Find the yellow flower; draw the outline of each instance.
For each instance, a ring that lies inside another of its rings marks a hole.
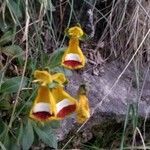
[[[61,85],[67,81],[67,80],[64,74],[62,73],[57,73],[53,75],[52,76],[52,80],[55,81]]]
[[[83,32],[81,28],[77,27],[73,27],[69,29],[68,32],[71,37],[69,43],[69,45],[64,54],[62,58],[62,63],[60,64],[67,68],[72,69],[77,69],[81,68],[85,66],[85,57],[82,52],[82,51],[79,46],[79,39],[83,34]]]
[[[79,96],[78,94],[79,99],[76,113],[77,117],[77,122],[80,123],[84,123],[90,116],[90,111],[88,99],[86,95],[86,92],[83,88],[82,86],[79,90]]]
[[[38,90],[38,93],[31,110],[30,113],[30,117],[34,119],[34,120],[41,121],[47,121],[51,120],[55,118],[56,110],[56,102],[51,92],[47,86],[40,86]]]
[[[52,79],[50,74],[46,71],[44,71],[36,70],[34,73],[34,78],[35,78],[37,79],[32,82],[38,82],[43,86],[44,86],[52,82]]]
[[[45,86],[53,82],[54,81],[55,81],[60,84],[62,84],[68,79],[66,79],[64,74],[60,73],[55,73],[57,74],[51,75],[48,71],[44,71],[36,70],[34,73],[34,77],[37,79],[32,82],[38,82],[43,86]]]
[[[48,84],[52,83],[54,81],[61,85],[66,82],[67,79],[66,79],[64,74],[60,73],[57,73],[52,75],[48,72],[46,71],[42,71],[36,70],[34,73],[34,77],[37,79],[32,82],[39,82],[40,84],[40,86],[38,90],[38,93],[35,99],[34,103],[30,112],[30,117],[36,120],[41,121],[46,121],[64,118],[60,115],[62,115],[62,110],[63,112],[65,108],[63,107],[68,106],[68,108],[72,107],[73,108],[71,109],[76,108],[76,104],[75,107],[73,102],[72,102],[74,99],[68,95],[66,95],[68,94],[62,91],[64,90],[58,90],[59,88],[55,90],[49,89]],[[65,100],[63,98],[67,98],[70,100]],[[65,101],[59,102],[62,100],[64,100]],[[68,114],[72,112],[70,111],[69,111]],[[57,95],[57,96],[55,95],[56,93]],[[54,91],[53,93],[51,92]],[[54,98],[56,97],[57,99]],[[61,98],[63,99],[58,99]],[[73,106],[70,105],[72,104]]]
[[[76,26],[75,27],[71,27],[68,31],[69,36],[79,38],[82,36],[84,35],[82,34],[84,34],[82,29],[80,27]]]
[[[62,87],[56,87],[58,88],[53,88],[52,91],[52,93],[56,101],[56,118],[58,119],[62,119],[67,116],[76,111],[77,101],[66,92],[64,91]]]

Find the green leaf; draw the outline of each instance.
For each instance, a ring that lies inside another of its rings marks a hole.
[[[51,127],[52,129],[56,129],[60,127],[60,121],[56,120],[52,120],[54,121],[47,122],[44,124],[46,128],[47,127]]]
[[[21,148],[17,145],[16,140],[17,139],[14,139],[11,135],[9,145],[7,146],[10,146],[6,149],[9,150],[20,150]]]
[[[12,93],[17,92],[20,86],[21,81],[22,77],[20,76],[18,77],[13,77],[9,79],[8,79],[1,84],[0,93],[5,93],[3,92],[8,93]],[[27,84],[28,78],[26,77],[24,77],[23,82],[21,88],[24,88]]]
[[[49,62],[48,67],[51,69],[60,65],[61,63],[62,57],[64,53],[64,52],[66,49],[66,47],[58,49],[57,50],[53,52],[50,58]]]
[[[12,40],[14,36],[14,32],[12,30],[5,32],[5,33],[0,39],[0,46],[4,46],[2,45],[6,44]]]
[[[34,134],[32,124],[30,120],[28,120],[27,124],[23,132],[22,146],[23,150],[28,150],[32,145],[34,141]]]
[[[40,129],[39,127],[34,125],[34,129],[37,134],[42,141],[49,146],[54,148],[57,149],[57,141],[56,137],[52,131],[52,129],[48,126],[42,126]]]
[[[65,74],[67,76],[72,76],[72,74],[73,74],[71,70],[68,69],[61,66],[57,67],[56,67],[50,70],[53,72],[56,72]]]
[[[53,5],[51,1],[45,0],[38,0],[40,4],[43,4],[44,8],[50,11],[55,11],[55,7]]]
[[[18,1],[18,3],[13,0],[9,0],[9,3],[11,7],[11,9],[14,14],[14,17],[15,15],[18,19],[21,18],[22,18],[22,12],[20,6],[21,3]]]
[[[58,83],[53,81],[53,82],[48,85],[49,88],[51,89],[57,87],[59,84]]]
[[[21,122],[18,135],[17,139],[17,143],[19,146],[22,140],[23,134],[23,123]]]
[[[9,22],[3,18],[2,17],[1,15],[0,18],[0,28],[2,32],[4,32],[8,31],[9,28],[12,27],[11,24],[7,23]]]
[[[3,145],[6,149],[7,150],[20,150],[19,146],[16,144],[16,139],[14,139],[14,137],[9,133],[8,132],[6,136],[6,132],[8,128],[6,125],[6,124],[3,123],[1,119],[0,121],[2,122],[0,125],[0,127],[3,126],[3,131],[0,136],[0,141],[4,143],[2,144],[1,142],[0,145],[1,149]]]
[[[9,110],[10,108],[10,103],[6,100],[1,100],[0,103],[0,110]]]
[[[17,58],[17,56],[21,58],[22,58],[23,51],[21,47],[17,45],[12,45],[10,46],[2,47],[1,49],[1,53],[2,51],[5,55],[9,56],[13,57],[11,56],[16,56]]]
[[[6,70],[0,70],[0,85],[3,80],[4,76],[4,71]]]
[[[6,150],[5,146],[1,143],[1,140],[0,142],[0,146],[2,150]]]
[[[2,119],[0,119],[0,141],[3,136],[6,129],[6,127]]]
[[[9,150],[20,150],[20,147],[17,145],[13,143],[15,142],[11,141],[9,148]]]
[[[11,143],[10,138],[9,133],[5,136],[3,144],[5,145],[6,149],[9,149],[10,141]]]

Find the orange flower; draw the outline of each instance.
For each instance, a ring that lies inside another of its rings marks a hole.
[[[34,103],[30,112],[30,117],[38,121],[46,121],[51,120],[55,118],[56,110],[56,103],[54,98],[51,92],[48,87],[44,86],[40,86],[38,90],[38,93]]]
[[[56,118],[58,119],[62,119],[67,116],[74,112],[76,110],[77,102],[77,101],[66,92],[64,91],[62,87],[58,87],[53,89],[52,88],[52,93],[56,101]]]
[[[90,116],[90,110],[87,95],[86,97],[86,93],[85,86],[83,85],[81,85],[79,89],[79,93],[78,98],[79,96],[78,106],[76,111],[77,115],[77,122],[80,123],[84,123]]]
[[[35,82],[39,82],[40,84],[40,88],[39,86],[38,92],[32,107],[29,116],[35,120],[45,122],[45,121],[62,119],[66,116],[70,114],[76,110],[76,100],[63,90],[62,86],[64,82],[66,82],[67,79],[66,79],[64,74],[60,73],[57,73],[52,75],[50,74],[46,71],[42,71],[36,70],[34,73],[34,77],[37,79],[33,81]],[[53,81],[57,82],[59,84],[58,87],[50,89],[49,88],[49,84],[53,82]]]
[[[68,30],[68,34],[69,34],[71,38],[70,37],[69,45],[64,54],[62,58],[62,62],[61,64],[65,67],[71,69],[77,69],[81,68],[85,66],[85,57],[82,52],[82,51],[79,46],[79,38],[83,35],[83,31],[80,27],[74,26],[76,27],[73,27]]]

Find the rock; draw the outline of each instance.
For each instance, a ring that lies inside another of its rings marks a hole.
[[[107,24],[107,19],[105,18],[106,14],[110,11],[111,7],[110,8],[112,1],[110,0],[106,1],[102,0],[98,1],[94,0],[86,1],[82,0],[78,0],[70,2],[69,3],[63,0],[59,1],[54,1],[52,2],[54,7],[55,7],[55,11],[51,12],[53,13],[53,20],[56,27],[54,28],[59,29],[58,32],[60,34],[64,33],[64,31],[67,27],[69,22],[70,26],[78,25],[76,24],[79,23],[82,27],[84,31],[90,38],[95,37],[98,39],[100,38]],[[73,6],[73,13],[71,10],[70,4],[71,5]]]
[[[88,121],[82,129],[82,131],[88,129],[88,130],[93,126],[101,123],[105,120],[113,119],[113,118],[117,120],[120,119],[124,119],[125,116],[127,112],[128,105],[131,104],[136,103],[137,99],[137,89],[133,86],[133,82],[135,78],[135,74],[132,68],[128,69],[121,77],[116,84],[113,89],[111,89],[121,72],[122,72],[123,68],[118,67],[115,63],[110,63],[112,64],[106,64],[104,68],[105,72],[102,76],[94,76],[89,73],[85,71],[81,76],[79,73],[74,72],[72,77],[70,79],[67,89],[74,96],[75,96],[78,88],[81,83],[86,82],[89,86],[89,93],[88,98],[89,96],[90,107],[93,114],[89,121]],[[139,101],[139,115],[144,117],[148,112],[150,109],[149,105],[150,103],[150,80],[148,77],[150,72],[148,72],[146,81],[144,84],[143,90],[141,95],[141,99]],[[76,133],[76,132],[80,126],[76,123],[75,119],[75,115],[72,115],[72,116],[62,121],[61,126],[57,131],[57,134],[59,141],[63,140],[68,133],[72,130],[76,130],[72,133]],[[143,81],[141,79],[140,86],[140,90],[142,87]],[[145,71],[144,73],[143,73],[145,76]]]

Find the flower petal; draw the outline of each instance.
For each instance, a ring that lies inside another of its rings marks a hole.
[[[69,45],[64,54],[62,58],[62,62],[61,64],[65,67],[71,69],[77,69],[81,68],[85,66],[85,57],[82,52],[82,51],[79,46],[79,40],[76,38],[71,38],[69,42]]]
[[[57,117],[63,118],[68,115],[72,113],[76,110],[76,105],[72,102],[67,99],[65,99],[61,101],[56,104],[57,113]]]
[[[59,83],[60,84],[62,84],[66,82],[67,80],[64,74],[62,73],[57,73],[53,75],[52,76],[52,80],[53,80]]]
[[[34,108],[33,109],[33,113],[45,111],[45,112],[49,112],[50,113],[49,103],[40,102],[40,103],[35,104]]]
[[[61,119],[62,119],[68,115],[69,115],[75,111],[76,111],[76,109],[77,101],[66,92],[64,91],[62,87],[56,87],[58,88],[54,88],[52,91],[52,95],[53,93],[55,100],[56,98],[56,113],[57,111],[56,115],[57,114],[56,116]]]
[[[82,64],[81,63],[77,61],[73,61],[72,59],[72,61],[70,60],[68,61],[64,61],[64,65],[68,67],[69,69],[71,66],[72,69],[79,68]]]
[[[71,27],[68,31],[68,33],[70,36],[79,38],[80,37],[84,35],[82,34],[84,34],[82,29],[80,27],[76,26],[75,27]]]
[[[34,102],[34,103],[30,112],[30,117],[36,120],[41,121],[47,121],[53,119],[50,117],[54,117],[56,114],[56,103],[54,98],[51,92],[47,86],[40,86],[38,90],[38,93]]]
[[[66,61],[71,60],[80,62],[80,56],[78,54],[74,53],[70,53],[66,55],[65,60]]]
[[[44,71],[36,70],[34,73],[34,77],[37,79],[34,81],[39,82],[43,85],[43,86],[48,84],[52,82],[52,79],[50,74],[46,71]]]
[[[46,120],[53,115],[50,113],[49,103],[41,103],[43,102],[35,104],[34,108],[33,109],[33,115],[39,119],[42,120]]]
[[[70,53],[68,54],[67,54],[65,58],[64,63],[66,66],[71,66],[69,67],[75,68],[81,65],[82,65],[81,60],[79,55],[74,53]]]
[[[84,123],[90,116],[90,112],[88,100],[86,96],[87,95],[79,95],[79,99],[77,111],[76,110],[77,114],[77,122],[80,123]]]

